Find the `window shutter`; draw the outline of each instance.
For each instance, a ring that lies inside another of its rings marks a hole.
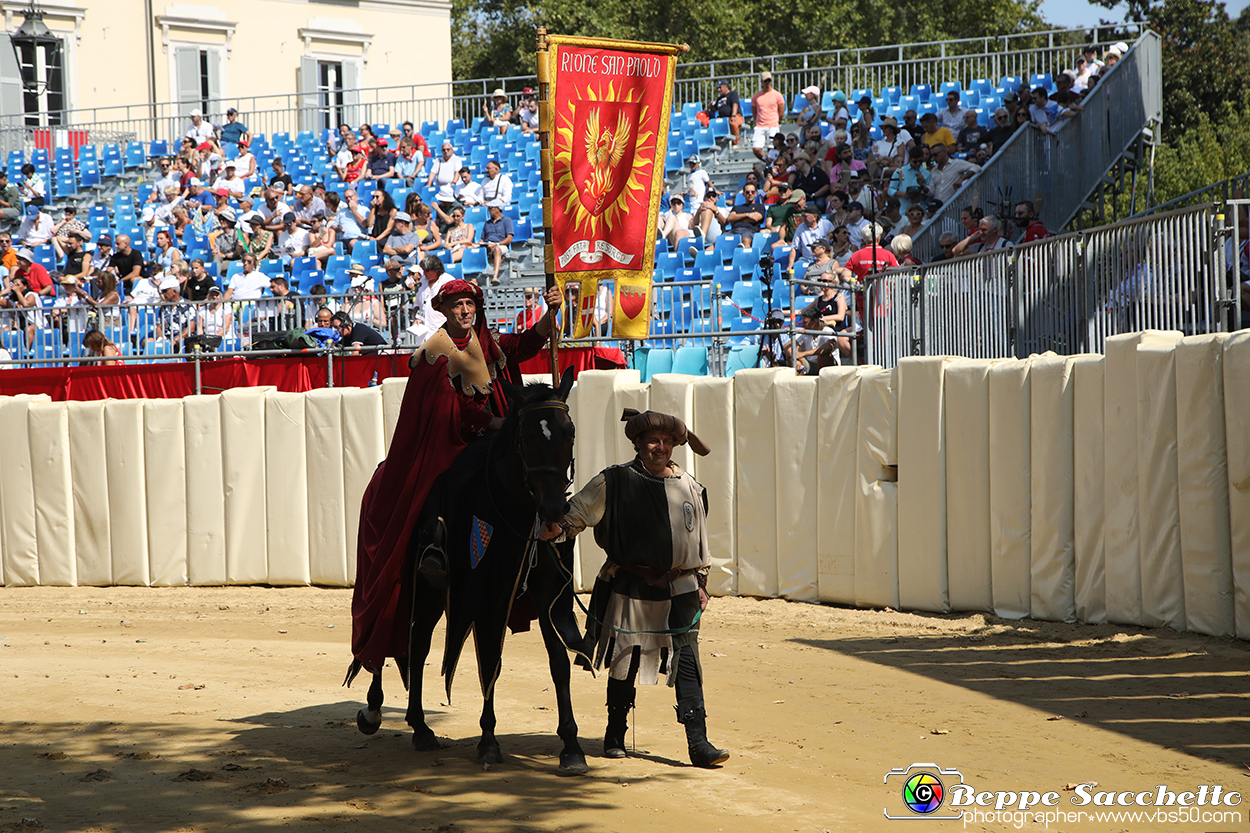
[[[360,79],[360,63],[354,60],[343,60],[341,64],[342,69],[343,109],[343,121],[352,124],[360,123],[362,117],[358,114]]]
[[[207,83],[209,102],[207,113],[211,114],[210,120],[215,124],[225,123],[224,106],[221,101],[222,91],[222,76],[221,53],[216,50],[207,50],[208,84]]]
[[[297,87],[299,91],[299,121],[301,130],[311,130],[316,131],[318,127],[318,109],[320,102],[318,91],[319,78],[318,73],[318,63],[315,58],[301,57]]]
[[[175,65],[177,77],[175,81],[179,115],[187,118],[192,110],[201,107],[200,68],[200,51],[198,47],[178,46],[175,50]]]

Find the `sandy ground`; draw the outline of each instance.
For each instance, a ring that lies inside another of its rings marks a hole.
[[[354,725],[365,686],[339,687],[348,661],[350,591],[317,589],[0,588],[0,830],[96,831],[361,830],[480,831],[838,831],[900,828],[882,810],[905,814],[898,779],[883,783],[887,771],[919,761],[956,769],[979,790],[1045,791],[1094,780],[1105,790],[1191,790],[1204,783],[1250,793],[1250,685],[1245,674],[1250,645],[1164,631],[848,610],[775,601],[716,599],[702,623],[712,740],[733,752],[725,767],[709,772],[688,766],[682,729],[673,720],[671,689],[642,688],[631,737],[637,753],[626,761],[601,758],[605,682],[575,671],[573,693],[592,773],[582,777],[557,776],[556,714],[541,641],[536,632],[509,637],[499,693],[499,734],[507,762],[486,769],[473,763],[479,701],[474,674],[462,666],[451,707],[444,704],[436,657],[426,673],[431,725],[448,746],[438,753],[414,753],[403,718],[405,694],[392,668],[382,732],[365,738]],[[1246,801],[1237,820],[1209,823],[1024,819],[1023,829],[1248,831]],[[1009,822],[974,820],[971,830],[1016,830]],[[1074,812],[1064,791],[1059,809]]]

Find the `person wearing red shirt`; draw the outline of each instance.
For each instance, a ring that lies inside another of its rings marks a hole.
[[[862,229],[862,237],[866,245],[853,253],[844,266],[835,266],[833,270],[842,280],[866,282],[867,276],[900,266],[891,249],[881,245],[880,240],[883,234],[882,226],[874,221]],[[866,302],[866,296],[876,292],[875,286],[868,285],[866,291],[855,294],[855,323],[846,328],[846,335],[838,335],[838,347],[843,356],[851,357],[851,338],[860,331],[865,310],[864,305],[873,303],[870,297]]]
[[[1022,201],[1016,204],[1014,211],[1015,224],[1019,227],[1025,229],[1025,233],[1019,242],[1022,244],[1051,237],[1053,234],[1044,225],[1037,216],[1033,201]]]
[[[35,262],[33,252],[28,248],[23,247],[16,252],[17,269],[13,277],[24,277],[30,286],[31,290],[39,295],[56,297],[56,287],[46,269],[41,265]]]

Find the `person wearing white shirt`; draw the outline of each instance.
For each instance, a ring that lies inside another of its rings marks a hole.
[[[857,201],[849,201],[846,207],[847,215],[845,225],[848,231],[850,244],[853,249],[857,250],[865,245],[863,237],[864,231],[870,224],[863,216],[864,208],[863,204]]]
[[[245,192],[245,184],[243,180],[236,175],[236,163],[232,160],[225,163],[225,173],[213,182],[213,189],[224,188],[230,191],[235,198],[239,198],[243,196]]]
[[[492,159],[486,163],[486,178],[482,184],[482,198],[484,203],[489,203],[497,199],[507,206],[512,204],[513,182],[509,175],[501,174],[501,169],[499,163]]]
[[[257,270],[257,261],[254,255],[247,253],[242,259],[243,271],[235,274],[229,281],[225,295],[226,300],[246,301],[259,299],[270,284],[270,276]]]
[[[939,127],[948,127],[954,135],[964,128],[964,114],[966,110],[960,103],[960,92],[951,89],[946,95],[947,107],[938,111],[937,115]]]
[[[297,216],[292,212],[287,212],[283,217],[283,229],[278,238],[277,247],[284,264],[289,265],[294,258],[305,257],[309,246],[310,238],[309,232],[297,224]]]
[[[700,159],[696,153],[688,158],[687,163],[690,169],[686,175],[686,186],[685,195],[692,205],[701,204],[707,189],[710,185],[710,178],[706,171],[702,169]]]
[[[456,201],[465,206],[484,205],[483,187],[471,180],[471,170],[467,167],[462,167],[459,172],[459,178],[453,187],[453,193]]]
[[[684,204],[681,196],[672,196],[669,201],[670,209],[660,214],[658,220],[658,230],[661,236],[668,241],[671,248],[675,250],[680,240],[691,236],[694,219],[692,215],[684,210]]]
[[[441,260],[434,255],[428,255],[418,263],[408,268],[410,275],[409,284],[415,290],[412,314],[413,323],[406,330],[416,337],[418,345],[439,330],[446,321],[445,315],[433,307],[431,303],[433,299],[444,285],[452,280],[452,276],[446,274]]]
[[[26,210],[26,217],[18,228],[17,239],[20,244],[30,248],[50,243],[52,239],[54,224],[51,216],[45,213],[36,205],[29,205]]]
[[[934,163],[930,178],[931,196],[944,203],[950,200],[966,180],[971,178],[980,170],[980,166],[963,160],[950,158],[946,146],[939,142],[931,148],[931,157]]]
[[[204,118],[202,112],[198,109],[193,109],[190,114],[191,124],[185,135],[192,140],[197,147],[204,142],[212,142],[215,138],[215,127]]]
[[[427,187],[438,186],[436,200],[441,203],[450,203],[456,200],[452,186],[464,164],[462,159],[454,154],[454,147],[450,141],[444,141],[442,145],[442,156],[431,163],[429,175],[426,182]]]
[[[236,169],[239,176],[245,179],[255,175],[257,166],[256,160],[253,154],[249,153],[247,142],[241,142],[235,159]]]
[[[277,233],[282,232],[284,225],[284,217],[289,213],[293,213],[292,209],[286,201],[282,199],[279,190],[272,188],[268,188],[264,191],[263,199],[256,209],[264,221],[264,225],[267,230]]]

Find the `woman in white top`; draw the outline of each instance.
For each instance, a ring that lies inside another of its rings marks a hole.
[[[222,300],[222,290],[215,286],[210,288],[206,299],[202,304],[197,316],[199,331],[203,335],[213,337],[230,338],[234,337],[234,324],[231,304]]]
[[[693,224],[693,216],[684,210],[684,202],[680,196],[673,196],[670,200],[670,210],[660,215],[658,225],[660,236],[667,240],[671,248],[675,250],[680,240],[692,236],[691,228]]]
[[[906,156],[910,142],[906,138],[906,132],[900,130],[894,117],[886,117],[883,121],[881,127],[884,137],[873,144],[872,152],[881,171],[880,178],[888,180],[899,167],[906,163]]]

